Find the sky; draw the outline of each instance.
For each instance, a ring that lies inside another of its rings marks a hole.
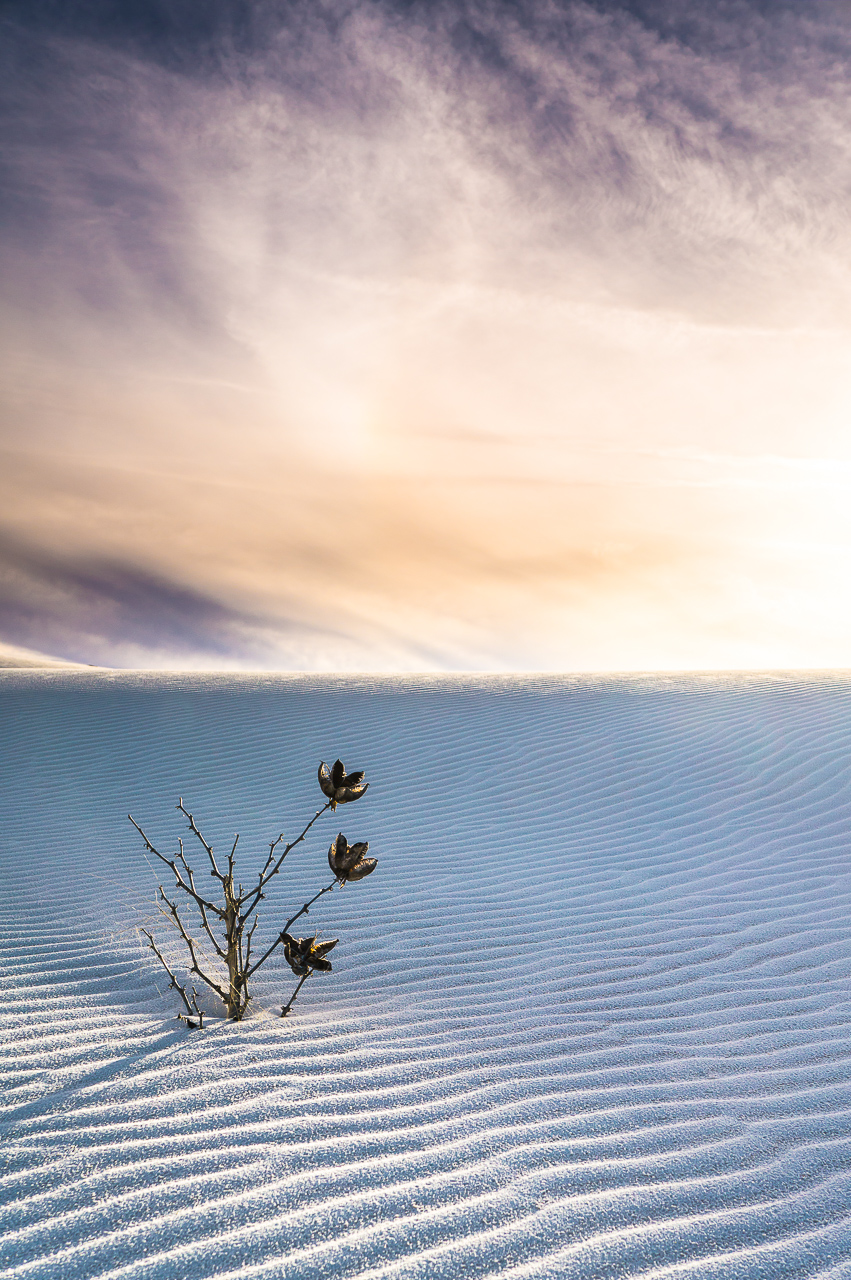
[[[314,670],[635,670],[851,666],[851,92],[851,17],[845,0],[456,0],[429,3],[304,0],[24,0],[0,6],[2,433],[0,467],[0,640],[79,661],[120,667]]]

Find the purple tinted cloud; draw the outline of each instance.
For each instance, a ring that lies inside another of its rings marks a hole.
[[[755,338],[754,375],[737,365],[738,332],[842,328],[851,302],[849,23],[840,3],[578,2],[310,3],[34,3],[5,6],[0,74],[5,364],[4,440],[10,457],[31,459],[29,505],[10,487],[1,526],[10,539],[3,614],[10,639],[67,653],[107,661],[124,645],[265,660],[268,633],[286,638],[291,615],[320,643],[401,630],[404,650],[438,662],[442,649],[410,621],[398,623],[406,509],[415,506],[427,596],[463,612],[476,592],[452,576],[476,545],[467,482],[499,465],[496,447],[477,457],[477,442],[515,440],[530,478],[553,471],[553,441],[566,441],[560,475],[575,475],[570,440],[706,448],[713,438],[771,452],[770,361]],[[228,484],[308,488],[348,468],[353,516],[371,535],[372,563],[358,568],[363,594],[340,605],[332,571],[310,575],[332,541],[321,502],[237,519],[228,506]],[[221,486],[216,509],[192,539],[173,486],[181,472]],[[446,471],[459,496],[432,504],[426,486],[438,438],[470,443]],[[499,611],[492,603],[462,618],[463,646],[501,642]],[[822,374],[811,354],[784,401],[811,404]],[[48,485],[47,471],[66,459],[100,478]],[[394,505],[394,468],[423,480],[411,501]],[[536,563],[538,530],[531,517],[513,540]],[[565,537],[565,582],[588,556]],[[793,451],[804,437],[797,410],[782,439]],[[113,497],[108,469],[139,480]],[[622,545],[622,529],[595,534],[595,545]],[[518,576],[507,550],[493,578]],[[219,559],[232,567],[227,587],[209,569]],[[292,557],[290,578],[275,561],[279,545]],[[720,386],[719,407],[700,415]]]
[[[746,253],[802,239],[830,242],[844,219],[849,28],[839,4],[681,4],[533,3],[222,5],[205,17],[156,5],[74,7],[74,19],[52,7],[19,8],[27,23],[7,22],[4,76],[6,216],[16,244],[62,254],[64,269],[93,306],[108,306],[110,291],[130,287],[202,326],[210,292],[209,267],[194,245],[192,186],[206,166],[206,181],[233,181],[254,155],[281,160],[281,189],[268,191],[264,214],[271,247],[302,249],[303,218],[328,228],[322,251],[387,267],[386,237],[401,251],[441,239],[443,217],[419,190],[406,191],[405,156],[400,155],[399,190],[386,192],[384,208],[370,208],[372,232],[357,225],[366,173],[346,166],[346,151],[363,143],[408,145],[402,123],[436,132],[498,177],[507,221],[521,259],[584,245],[603,253],[614,236],[664,274],[710,278],[720,265],[739,269]],[[228,129],[227,102],[238,111],[257,104],[250,137]],[[322,164],[340,168],[343,190],[323,192]],[[497,235],[481,210],[469,209],[477,236]],[[195,141],[195,175],[181,175],[180,165]]]
[[[135,654],[141,663],[170,653],[176,659],[201,659],[213,665],[237,652],[246,660],[262,665],[274,655],[268,642],[264,645],[260,632],[273,626],[278,637],[297,633],[302,641],[327,639],[329,634],[304,625],[288,627],[280,618],[266,619],[228,606],[207,594],[120,559],[81,554],[62,554],[2,538],[0,542],[0,633],[7,641],[27,647],[40,645],[67,659],[111,665],[118,653]]]

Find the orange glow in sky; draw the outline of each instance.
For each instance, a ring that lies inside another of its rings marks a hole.
[[[15,204],[5,258],[0,639],[83,661],[123,666],[332,670],[603,670],[849,666],[851,662],[851,377],[851,244],[846,191],[851,146],[848,31],[836,4],[771,21],[743,0],[736,21],[696,3],[694,31],[661,19],[636,5],[348,6],[292,6],[248,46],[191,69],[137,41],[9,24],[18,62],[7,88]]]

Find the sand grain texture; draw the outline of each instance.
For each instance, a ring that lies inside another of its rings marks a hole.
[[[0,673],[4,776],[0,829],[3,864],[0,1203],[0,1277],[47,1278],[361,1277],[850,1277],[851,1273],[851,867],[849,860],[851,678],[838,677],[454,678],[192,677],[39,671]],[[128,810],[166,847],[183,831],[173,807],[180,793],[222,850],[237,829],[246,866],[281,828],[292,835],[320,802],[315,766],[338,753],[373,783],[364,800],[327,818],[264,903],[263,937],[328,876],[325,852],[337,830],[370,842],[379,870],[317,903],[309,923],[339,941],[332,975],[310,979],[293,1020],[273,1016],[295,983],[280,961],[258,974],[257,1013],[249,1022],[190,1033],[173,1021],[178,1006],[134,930],[151,912],[156,881],[126,817]]]

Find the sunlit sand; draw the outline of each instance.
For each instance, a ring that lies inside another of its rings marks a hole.
[[[5,784],[0,812],[4,883],[2,932],[3,1072],[0,1275],[11,1278],[352,1277],[842,1277],[851,1265],[851,1032],[848,845],[851,676],[526,677],[520,678],[225,677],[36,671],[0,675]],[[174,806],[182,794],[217,845],[229,847],[236,829],[245,866],[321,804],[315,767],[336,755],[369,773],[370,791],[357,805],[328,816],[271,888],[258,934],[265,936],[327,878],[327,847],[340,828],[379,858],[374,875],[333,891],[310,911],[310,929],[338,938],[333,973],[313,976],[286,1022],[276,1015],[295,982],[283,960],[261,971],[254,1014],[240,1025],[212,1016],[202,1032],[178,1024],[179,1004],[136,930],[152,918],[157,880],[126,814],[129,810],[165,846],[184,831]]]

